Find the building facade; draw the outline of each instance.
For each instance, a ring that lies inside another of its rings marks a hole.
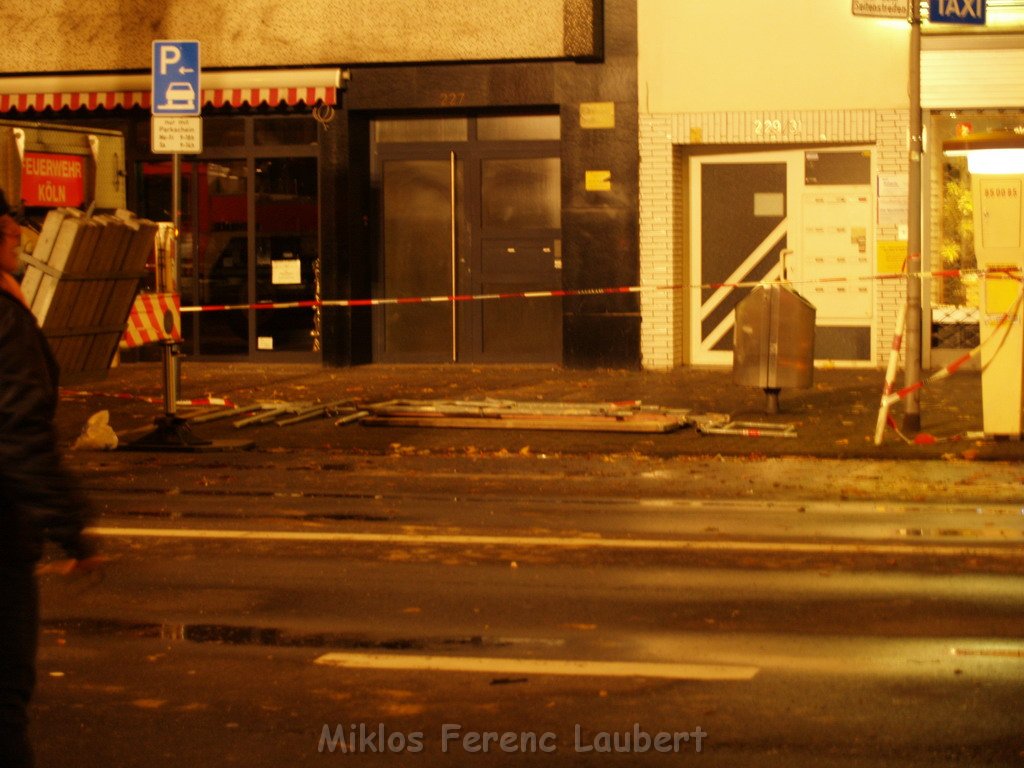
[[[879,367],[887,361],[900,306],[906,301],[906,279],[890,277],[903,271],[907,257],[908,209],[910,39],[909,4],[806,0],[768,5],[752,0],[716,4],[639,0],[640,225],[644,368],[667,369],[686,364],[729,364],[732,358],[733,310],[755,282],[779,278],[784,267],[792,286],[816,307],[815,359],[824,364]],[[963,160],[943,157],[942,141],[958,132],[1021,128],[1024,5],[1017,0],[988,0],[985,24],[947,24],[930,21],[927,2],[919,3],[923,20],[920,71],[925,150],[922,165],[923,353],[927,367],[943,366],[977,344],[977,291],[974,277],[931,277],[936,271],[973,267],[969,175]],[[897,13],[897,17],[862,16],[853,12],[857,6]]]
[[[245,307],[185,314],[186,354],[209,359],[320,360],[333,366],[373,362],[525,362],[657,369],[731,363],[734,308],[756,282],[784,277],[816,307],[815,357],[825,365],[876,366],[885,363],[904,293],[908,218],[909,25],[905,19],[857,15],[855,6],[890,9],[900,3],[803,0],[770,5],[754,0],[715,3],[669,0],[440,0],[429,8],[399,0],[316,0],[283,8],[264,1],[150,4],[104,0],[73,10],[15,0],[7,15],[24,33],[0,58],[0,118],[112,128],[124,133],[128,207],[147,218],[168,219],[172,184],[170,157],[151,152],[151,55],[153,39],[201,42],[203,153],[183,158],[179,282],[185,305]],[[941,153],[942,139],[958,132],[1024,125],[1024,1],[988,0],[985,26],[941,25],[925,19],[920,72],[925,132],[923,230],[925,363],[938,366],[977,342],[977,292],[970,277],[931,279],[932,271],[971,264],[967,168]],[[298,306],[255,310],[267,302]]]
[[[152,40],[198,40],[201,48],[203,152],[182,158],[183,213],[179,256],[183,304],[196,307],[251,306],[242,310],[189,312],[185,318],[186,353],[204,358],[314,360],[340,365],[367,362],[540,362],[580,366],[639,366],[640,313],[636,295],[589,295],[590,290],[638,282],[637,214],[638,190],[635,0],[482,0],[413,4],[396,0],[315,1],[289,6],[263,2],[169,3],[164,7],[107,0],[77,10],[15,1],[7,16],[27,33],[19,46],[0,52],[0,108],[6,118],[96,125],[124,132],[129,208],[148,218],[167,219],[172,178],[170,158],[150,152],[150,76]],[[500,295],[503,299],[419,302],[428,297]],[[257,310],[252,306],[268,302],[301,306]]]
[[[847,365],[876,365],[884,349],[906,284],[870,279],[901,264],[893,254],[906,223],[908,25],[905,21],[855,17],[848,2],[797,2],[767,6],[754,0],[739,0],[723,5],[640,0],[641,265],[644,326],[642,354],[645,367],[664,370],[683,364],[730,364],[735,308],[753,283],[782,277],[782,266],[795,289],[816,307],[815,358]],[[893,208],[883,207],[881,195],[891,195]],[[680,73],[703,73],[704,77],[680,77]]]

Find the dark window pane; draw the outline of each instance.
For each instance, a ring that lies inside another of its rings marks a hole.
[[[203,122],[203,149],[214,147],[244,146],[246,142],[245,135],[245,118],[239,117],[204,117]]]
[[[197,258],[193,271],[198,304],[248,304],[248,243],[246,213],[247,170],[244,159],[204,163],[199,166],[199,226],[196,234]],[[201,313],[199,321],[199,350],[201,354],[246,354],[248,350],[248,313],[244,310]]]
[[[530,159],[488,160],[483,162],[482,182],[483,224],[489,226],[541,228],[558,228],[560,224],[560,160],[556,158],[534,158]]]
[[[810,185],[862,185],[871,183],[871,155],[869,150],[857,151],[809,151],[805,153],[805,184]]]
[[[254,122],[254,141],[256,145],[311,145],[317,143],[317,124],[311,116],[306,115],[299,117],[288,117],[256,118]]]
[[[385,162],[384,167],[384,295],[388,297],[411,297],[429,295],[445,295],[451,293],[451,171],[449,161],[412,160]],[[451,308],[445,304],[410,304],[384,307],[386,352],[431,356],[443,359],[451,354],[452,323]],[[461,163],[457,183],[461,186]]]
[[[468,137],[468,120],[464,118],[419,118],[413,119],[379,120],[373,122],[375,141],[382,143],[450,141],[466,141]]]
[[[477,136],[480,141],[526,140],[560,140],[560,119],[558,115],[519,115],[513,116],[479,117],[477,123]]]
[[[318,221],[317,196],[317,163],[315,158],[260,159],[256,165],[255,229],[256,233],[256,302],[296,302],[313,300],[317,297]],[[314,311],[310,308],[264,310],[257,312],[257,348],[267,350],[312,351]]]

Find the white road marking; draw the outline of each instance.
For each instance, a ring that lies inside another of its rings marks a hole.
[[[957,648],[955,647],[950,649],[953,656],[981,656],[992,657],[1015,658],[1024,658],[1024,649],[1004,648]]]
[[[755,666],[688,664],[644,662],[607,662],[576,660],[464,657],[421,655],[357,653],[328,653],[317,658],[315,663],[349,668],[396,670],[411,670],[435,672],[460,672],[517,675],[547,675],[601,677],[640,677],[666,679],[691,680],[743,681],[752,679],[759,671]]]
[[[961,557],[970,556],[1018,559],[1024,555],[1024,550],[1017,546],[1002,547],[851,543],[751,541],[682,539],[643,539],[591,537],[515,536],[464,534],[361,533],[345,532],[265,531],[234,529],[208,529],[117,527],[98,526],[85,529],[92,536],[131,538],[160,538],[378,544],[402,545],[544,547],[567,549],[606,549],[662,551],[773,552],[780,553],[918,555]]]

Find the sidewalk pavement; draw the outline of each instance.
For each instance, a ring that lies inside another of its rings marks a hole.
[[[809,389],[782,389],[777,415],[766,414],[766,396],[761,389],[734,384],[731,368],[684,367],[668,372],[624,370],[581,370],[529,365],[372,365],[329,369],[319,365],[202,362],[182,361],[180,399],[226,398],[241,408],[266,401],[326,403],[344,400],[360,406],[392,400],[476,400],[491,398],[533,403],[594,403],[640,401],[643,405],[688,410],[694,415],[713,413],[729,415],[734,421],[792,425],[796,437],[703,434],[693,427],[657,434],[566,430],[464,429],[421,427],[371,427],[358,423],[336,426],[334,417],[323,417],[287,426],[272,423],[237,428],[233,418],[193,425],[194,436],[209,440],[251,440],[257,450],[278,451],[318,449],[370,454],[405,452],[423,455],[508,454],[679,456],[797,456],[821,458],[975,460],[1019,461],[1024,458],[1024,442],[975,438],[968,435],[982,431],[980,373],[966,370],[923,388],[920,398],[921,432],[916,442],[908,442],[889,426],[879,447],[873,443],[885,373],[875,369],[817,369]],[[57,423],[60,437],[66,446],[81,434],[90,415],[106,409],[122,444],[148,431],[164,412],[161,363],[129,363],[115,368],[101,381],[64,387]],[[905,407],[901,401],[890,409],[895,425],[901,426]],[[196,409],[179,406],[179,413],[185,416]]]

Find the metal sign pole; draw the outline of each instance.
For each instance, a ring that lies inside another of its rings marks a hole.
[[[177,294],[179,286],[178,267],[182,183],[181,154],[200,154],[202,150],[201,114],[203,101],[200,80],[199,42],[195,41],[153,41],[151,148],[154,153],[172,155],[171,203],[172,227],[169,252],[172,264],[166,275],[172,293]],[[185,418],[179,417],[177,411],[180,377],[180,347],[173,339],[163,341],[164,416],[156,420],[156,429],[123,447],[138,450],[220,450],[251,447],[251,441],[211,441],[198,438],[192,434]]]
[[[179,376],[179,357],[177,343],[167,338],[163,343],[164,406],[166,419],[173,420],[177,417],[178,386]],[[172,156],[171,203],[172,231],[170,252],[172,256],[173,264],[177,264],[179,235],[181,219],[180,210],[181,188],[181,155],[175,152]],[[169,275],[174,282],[171,288],[172,292],[177,293],[178,287],[176,278],[173,274]]]
[[[910,54],[910,99],[908,213],[906,324],[906,335],[905,387],[916,385],[921,379],[922,344],[921,245],[921,158],[923,150],[923,133],[920,98],[920,68],[921,22],[920,8],[916,0],[912,0],[910,16],[911,33]],[[916,389],[906,398],[903,422],[904,431],[912,432],[920,431],[921,423],[919,393]]]

